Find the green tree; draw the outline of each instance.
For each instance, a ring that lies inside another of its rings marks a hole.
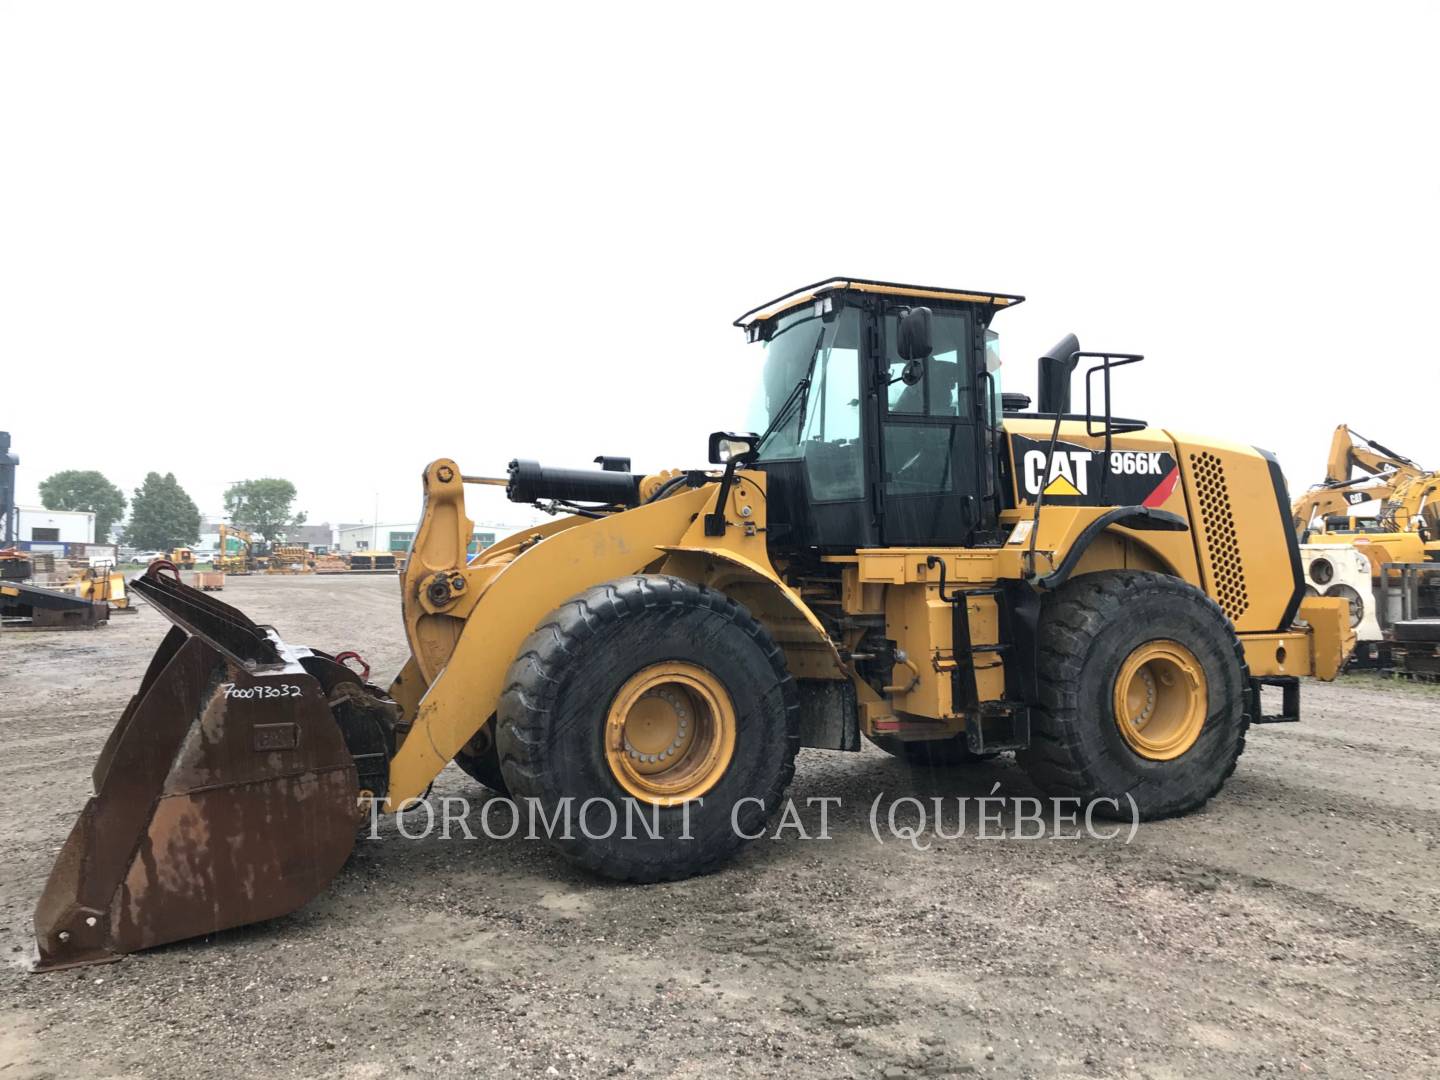
[[[225,509],[235,526],[262,534],[270,542],[283,541],[289,529],[302,525],[307,517],[304,513],[292,514],[292,506],[296,496],[296,488],[290,481],[277,478],[263,478],[238,482],[228,488],[224,496]]]
[[[42,505],[49,509],[71,511],[92,511],[95,515],[95,541],[101,543],[107,543],[111,526],[123,518],[127,500],[122,491],[97,470],[65,470],[56,473],[41,482],[39,488]]]
[[[196,505],[179,485],[173,473],[162,475],[151,471],[134,494],[130,521],[125,531],[125,540],[137,548],[166,551],[176,546],[193,544],[199,538],[200,514]]]

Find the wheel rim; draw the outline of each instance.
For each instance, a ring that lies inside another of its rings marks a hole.
[[[1132,751],[1143,758],[1162,761],[1179,757],[1194,745],[1204,725],[1208,702],[1207,684],[1203,668],[1189,649],[1174,640],[1158,640],[1143,644],[1130,654],[1117,676],[1114,689],[1114,712],[1119,733]]]
[[[721,683],[706,669],[686,662],[669,661],[648,666],[628,679],[612,701],[605,726],[605,756],[616,781],[637,799],[668,806],[699,798],[709,791],[726,771],[734,754],[737,724],[733,702]]]

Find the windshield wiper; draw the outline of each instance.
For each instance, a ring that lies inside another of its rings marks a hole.
[[[808,375],[798,381],[782,404],[779,410],[756,444],[757,450],[763,447],[773,433],[777,431],[787,418],[791,409],[802,393],[808,389],[809,379]]]
[[[797,382],[756,444],[757,451],[763,448],[768,439],[783,426],[790,412],[798,401],[800,409],[797,425],[797,443],[803,427],[805,408],[816,362],[826,335],[827,328],[823,326],[819,332],[804,374]]]

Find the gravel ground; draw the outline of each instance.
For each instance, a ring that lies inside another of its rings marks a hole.
[[[1440,697],[1434,689],[1361,676],[1305,688],[1305,723],[1256,730],[1227,790],[1200,814],[1142,826],[1132,840],[978,840],[925,838],[913,845],[871,835],[868,809],[876,798],[1034,794],[1009,759],[961,770],[918,774],[871,747],[858,755],[803,751],[792,793],[812,834],[820,823],[803,799],[840,795],[826,839],[761,839],[719,874],[666,886],[626,887],[581,876],[539,842],[400,838],[392,821],[363,841],[330,890],[294,916],[94,967],[28,975],[31,912],[53,857],[88,792],[90,766],[168,624],[149,608],[94,632],[9,634],[0,639],[0,729],[6,736],[0,924],[0,1077],[467,1076],[1220,1077],[1274,1074],[1409,1077],[1440,1074],[1440,866],[1436,824]],[[299,644],[358,649],[382,672],[396,671],[405,654],[395,579],[387,577],[231,578],[222,597]],[[434,793],[483,800],[484,791],[451,766]]]

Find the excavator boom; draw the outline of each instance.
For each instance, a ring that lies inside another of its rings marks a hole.
[[[1325,532],[1326,518],[1344,516],[1354,507],[1370,501],[1382,502],[1376,525],[1386,531],[1402,531],[1423,525],[1426,504],[1440,482],[1440,474],[1428,473],[1413,461],[1381,444],[1351,431],[1346,424],[1336,428],[1327,460],[1326,479],[1296,499],[1292,507],[1293,525],[1302,536],[1315,527]]]
[[[1327,484],[1342,484],[1350,480],[1357,470],[1370,476],[1399,471],[1421,471],[1415,462],[1378,443],[1350,430],[1347,425],[1340,424],[1334,433],[1327,463]]]

